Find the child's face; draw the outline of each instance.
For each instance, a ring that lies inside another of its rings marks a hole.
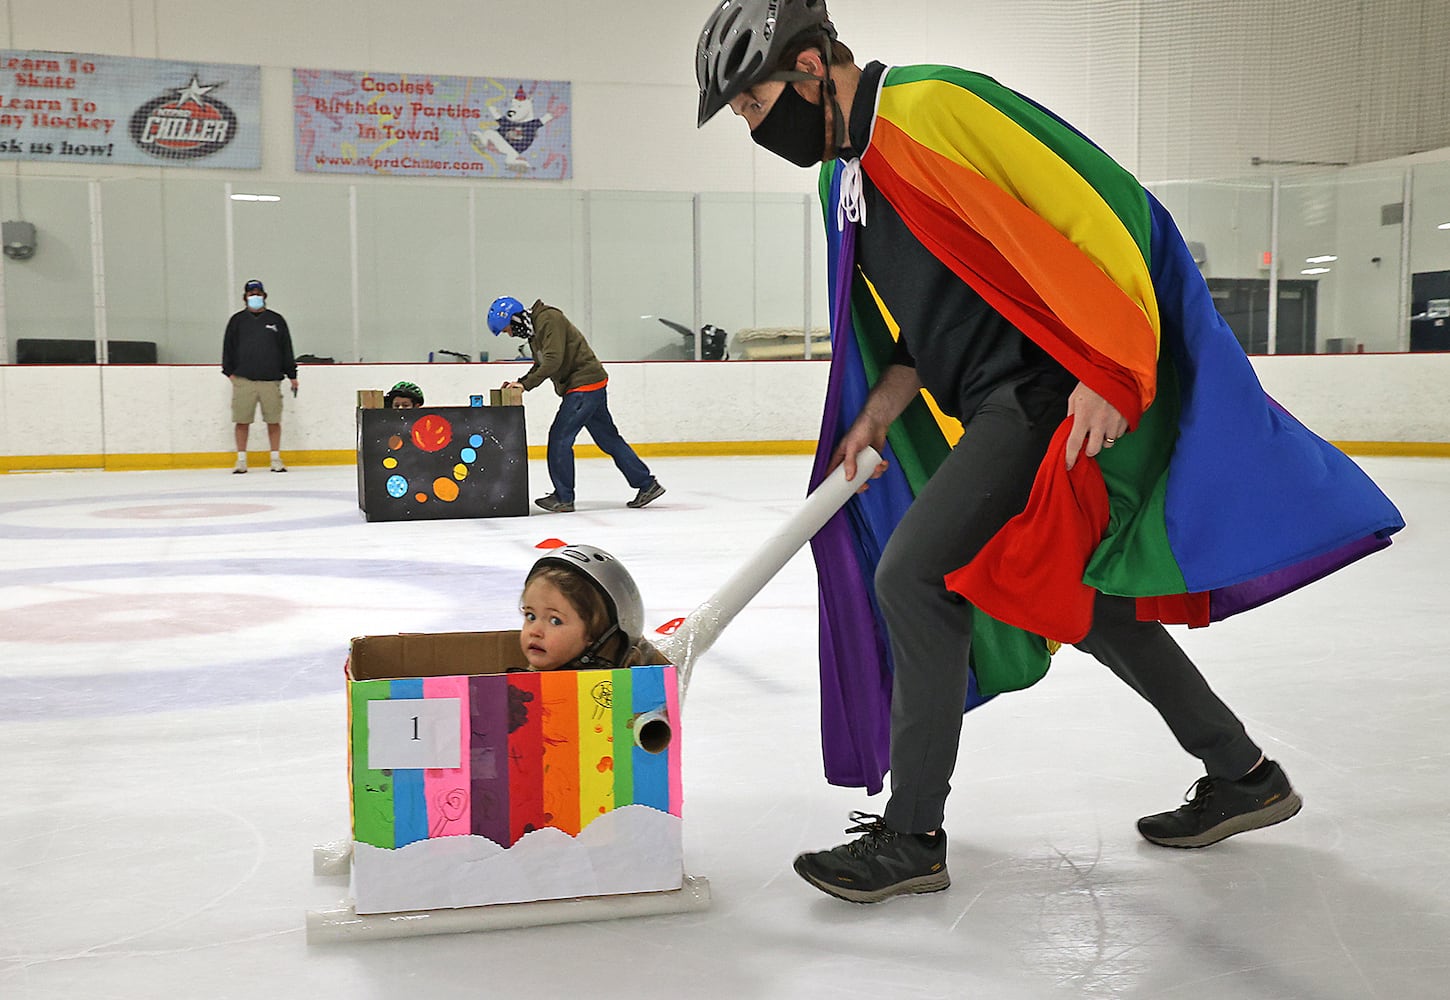
[[[395,409],[414,408],[414,403],[411,397],[399,396],[393,398],[391,406]]]
[[[523,615],[520,644],[522,651],[531,669],[538,671],[558,669],[576,658],[587,648],[589,640],[583,618],[556,586],[544,579],[536,579],[526,586],[521,602]]]

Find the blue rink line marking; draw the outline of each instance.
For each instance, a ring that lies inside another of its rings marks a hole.
[[[145,714],[293,700],[327,693],[344,694],[343,667],[352,635],[338,635],[321,649],[284,656],[233,660],[224,666],[206,665],[177,669],[108,673],[5,677],[0,669],[5,696],[0,702],[0,722],[25,721]],[[441,626],[430,620],[430,631],[470,631],[487,629],[482,615],[492,622],[507,619],[510,627],[517,627],[509,609],[515,608],[525,572],[496,566],[449,567],[432,562],[397,560],[304,560],[279,572],[275,560],[229,560],[89,565],[25,570],[15,582],[29,586],[103,580],[181,576],[213,576],[245,579],[260,576],[308,576],[383,580],[414,585],[439,596],[438,611],[449,619]],[[310,633],[304,617],[296,628]]]
[[[138,495],[85,497],[0,504],[0,538],[33,539],[56,538],[70,539],[103,538],[109,539],[205,536],[244,533],[281,532],[360,523],[364,517],[357,507],[355,494],[344,491],[273,491],[239,493],[235,491],[177,491]],[[233,502],[280,501],[306,499],[347,502],[347,510],[313,517],[269,521],[238,517],[225,524],[197,525],[170,523],[148,528],[129,528],[46,527],[5,524],[4,519],[8,514],[81,505],[102,505],[109,508],[164,503],[168,501],[200,501],[223,498]]]

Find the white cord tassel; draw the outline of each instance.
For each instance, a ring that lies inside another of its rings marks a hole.
[[[863,195],[862,174],[859,158],[854,158],[844,162],[842,169],[839,199],[837,209],[837,228],[843,230],[847,222],[857,223],[866,226],[866,206]]]

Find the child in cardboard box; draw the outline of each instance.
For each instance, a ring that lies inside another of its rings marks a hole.
[[[568,545],[538,559],[527,576],[520,601],[523,618],[519,645],[531,672],[561,669],[604,669],[628,667],[660,661],[654,648],[643,636],[643,607],[635,582],[621,563],[604,550],[588,545]]]

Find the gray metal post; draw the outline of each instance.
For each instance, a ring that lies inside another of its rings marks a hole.
[[[812,332],[812,256],[811,252],[812,242],[812,197],[806,194],[803,198],[804,211],[803,246],[803,287],[804,291],[803,304],[803,359],[811,359],[813,355]]]
[[[89,191],[91,234],[91,257],[93,288],[94,330],[96,358],[99,364],[108,364],[107,312],[104,261],[102,205],[100,183],[97,179],[88,183]]]
[[[1268,297],[1268,327],[1266,352],[1270,355],[1275,354],[1277,349],[1278,293],[1280,266],[1280,249],[1279,242],[1281,181],[1278,176],[1272,180],[1271,199],[1270,266]]]
[[[1411,259],[1412,243],[1413,179],[1413,168],[1408,167],[1404,170],[1402,189],[1402,211],[1397,330],[1397,350],[1404,353],[1410,350],[1410,317],[1412,309],[1412,289],[1411,284],[1412,264]]]
[[[703,357],[701,331],[704,325],[703,314],[703,263],[702,259],[703,237],[703,221],[701,195],[697,192],[692,198],[693,254],[693,303],[694,359],[698,361]]]
[[[228,315],[234,310],[235,302],[234,296],[237,285],[236,278],[234,221],[233,184],[227,181],[224,185],[224,216],[226,279],[226,291],[223,301],[223,315]]]
[[[355,185],[349,185],[349,217],[350,273],[353,359],[360,363],[363,359],[361,349],[359,277],[358,223],[357,212],[357,189]]]

